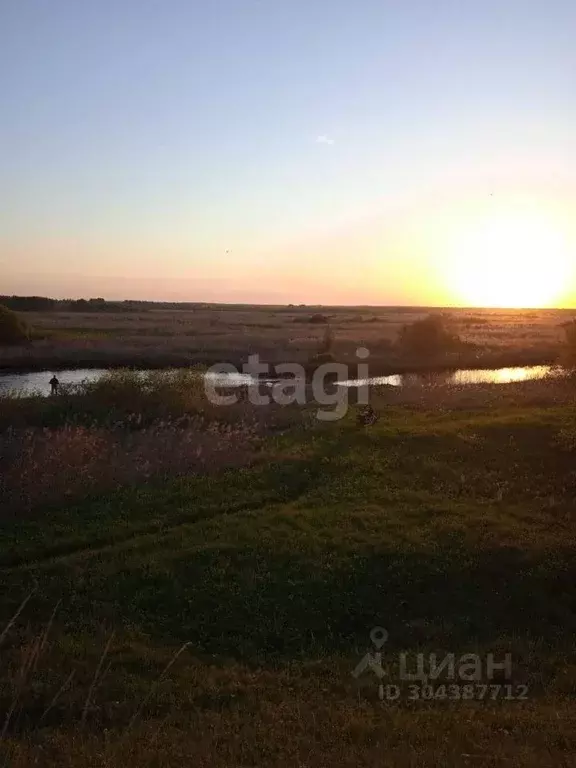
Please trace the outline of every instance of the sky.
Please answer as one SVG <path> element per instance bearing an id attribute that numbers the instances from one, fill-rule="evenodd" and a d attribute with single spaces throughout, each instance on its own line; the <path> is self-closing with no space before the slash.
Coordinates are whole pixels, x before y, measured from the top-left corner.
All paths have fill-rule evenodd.
<path id="1" fill-rule="evenodd" d="M 576 305 L 576 3 L 572 0 L 198 0 L 0 0 L 0 294 L 262 303 L 469 305 Z"/>

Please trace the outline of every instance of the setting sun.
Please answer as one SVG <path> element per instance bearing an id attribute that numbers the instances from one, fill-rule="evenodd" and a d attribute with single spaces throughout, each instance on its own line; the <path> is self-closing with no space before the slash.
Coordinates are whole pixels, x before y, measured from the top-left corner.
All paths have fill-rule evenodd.
<path id="1" fill-rule="evenodd" d="M 499 213 L 492 215 L 461 232 L 453 241 L 448 250 L 448 282 L 457 299 L 469 305 L 488 307 L 534 308 L 555 306 L 566 292 L 571 270 L 571 261 L 567 240 L 559 224 L 540 215 Z"/>

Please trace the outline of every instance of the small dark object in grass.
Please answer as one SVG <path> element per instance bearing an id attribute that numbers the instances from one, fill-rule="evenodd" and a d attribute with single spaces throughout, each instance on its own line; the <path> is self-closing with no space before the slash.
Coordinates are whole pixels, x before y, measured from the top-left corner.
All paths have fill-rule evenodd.
<path id="1" fill-rule="evenodd" d="M 373 425 L 377 422 L 379 417 L 375 410 L 370 405 L 366 405 L 361 408 L 357 415 L 357 422 L 359 426 L 369 426 Z"/>

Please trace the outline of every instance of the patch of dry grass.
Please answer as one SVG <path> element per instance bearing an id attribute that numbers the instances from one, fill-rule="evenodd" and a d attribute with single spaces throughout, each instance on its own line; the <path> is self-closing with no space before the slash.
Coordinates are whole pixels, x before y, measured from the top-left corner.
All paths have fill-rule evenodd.
<path id="1" fill-rule="evenodd" d="M 212 405 L 205 396 L 202 380 L 195 371 L 153 372 L 142 374 L 120 370 L 110 372 L 99 380 L 68 386 L 57 398 L 21 397 L 0 399 L 4 429 L 0 434 L 0 501 L 4 512 L 29 510 L 43 503 L 69 502 L 88 495 L 126 485 L 133 485 L 191 474 L 247 465 L 256 460 L 262 437 L 267 433 L 280 431 L 306 420 L 306 412 L 298 407 L 254 408 L 245 398 L 236 404 L 226 407 Z"/>
<path id="2" fill-rule="evenodd" d="M 125 430 L 118 428 L 114 430 L 81 426 L 66 426 L 54 429 L 34 429 L 12 432 L 0 436 L 0 448 L 6 460 L 0 481 L 0 503 L 4 514 L 11 512 L 25 513 L 39 505 L 73 501 L 98 492 L 102 493 L 121 486 L 134 485 L 208 471 L 214 472 L 226 467 L 245 466 L 256 460 L 259 441 L 256 426 L 247 424 L 204 423 L 200 418 L 161 421 L 147 428 Z M 130 426 L 138 425 L 136 415 Z"/>

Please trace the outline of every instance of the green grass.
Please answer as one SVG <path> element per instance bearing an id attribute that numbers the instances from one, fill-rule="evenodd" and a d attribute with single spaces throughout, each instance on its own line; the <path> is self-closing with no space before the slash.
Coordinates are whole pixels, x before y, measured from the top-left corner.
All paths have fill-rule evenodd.
<path id="1" fill-rule="evenodd" d="M 121 491 L 74 505 L 34 510 L 25 518 L 0 520 L 1 616 L 7 623 L 27 593 L 35 592 L 3 642 L 2 710 L 10 707 L 24 663 L 22 654 L 59 605 L 46 647 L 24 685 L 3 741 L 11 765 L 93 766 L 207 766 L 450 765 L 555 766 L 574 765 L 576 657 L 574 452 L 558 435 L 576 431 L 576 408 L 564 406 L 438 411 L 396 406 L 384 410 L 376 427 L 358 428 L 352 415 L 341 423 L 267 438 L 264 462 L 250 468 Z M 514 682 L 529 685 L 528 701 L 434 702 L 378 702 L 373 676 L 356 681 L 350 673 L 370 645 L 369 631 L 380 624 L 390 632 L 386 653 L 393 682 L 398 652 L 513 654 Z M 38 726 L 55 693 L 73 670 L 74 679 Z M 112 629 L 113 636 L 81 722 L 88 693 Z M 164 676 L 163 670 L 184 643 L 189 643 Z"/>

